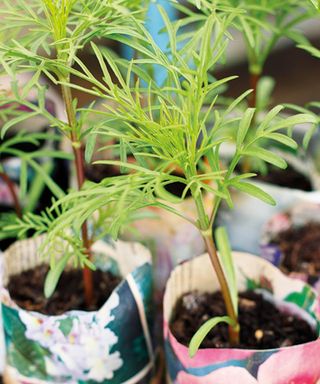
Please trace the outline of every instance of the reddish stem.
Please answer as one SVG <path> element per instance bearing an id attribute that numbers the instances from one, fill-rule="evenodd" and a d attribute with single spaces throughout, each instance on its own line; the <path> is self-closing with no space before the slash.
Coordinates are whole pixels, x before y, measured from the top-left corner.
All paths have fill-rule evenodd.
<path id="1" fill-rule="evenodd" d="M 76 175 L 77 175 L 78 189 L 81 189 L 85 181 L 84 163 L 83 148 L 79 146 L 79 148 L 74 146 L 73 149 L 75 157 Z M 88 267 L 84 267 L 83 270 L 84 292 L 85 296 L 85 301 L 88 308 L 92 305 L 93 299 L 93 280 L 92 271 Z M 85 252 L 90 261 L 91 257 L 92 258 L 90 249 L 91 245 L 88 234 L 88 226 L 86 220 L 82 226 L 81 230 L 83 243 L 85 250 Z M 75 143 L 74 135 L 72 135 L 72 142 Z"/>
<path id="2" fill-rule="evenodd" d="M 0 172 L 0 176 L 6 184 L 7 185 L 11 195 L 16 213 L 19 218 L 22 218 L 22 209 L 17 195 L 15 190 L 15 186 L 11 179 L 9 177 L 5 172 Z"/>
<path id="3" fill-rule="evenodd" d="M 79 142 L 76 132 L 77 125 L 75 112 L 73 106 L 71 90 L 67 86 L 62 86 L 62 90 L 63 96 L 65 103 L 68 120 L 69 125 L 71 129 L 71 138 L 75 160 L 75 166 L 77 178 L 78 189 L 81 189 L 85 181 L 85 170 L 84 164 L 85 164 L 83 147 L 81 142 Z M 87 308 L 89 308 L 92 306 L 94 294 L 93 293 L 93 277 L 92 272 L 86 265 L 83 269 L 84 295 Z M 82 239 L 86 254 L 89 260 L 93 258 L 92 257 L 90 249 L 91 245 L 88 234 L 88 226 L 86 220 L 82 226 Z"/>
<path id="4" fill-rule="evenodd" d="M 204 241 L 205 241 L 206 249 L 209 255 L 212 264 L 219 282 L 221 288 L 221 292 L 225 303 L 228 316 L 232 319 L 237 326 L 233 328 L 234 327 L 229 327 L 229 340 L 232 345 L 238 345 L 240 338 L 240 329 L 238 321 L 238 317 L 233 306 L 231 295 L 226 277 L 222 266 L 211 234 L 203 237 Z"/>
<path id="5" fill-rule="evenodd" d="M 250 76 L 250 88 L 254 90 L 253 91 L 250 95 L 249 100 L 249 107 L 252 108 L 256 108 L 257 100 L 257 89 L 258 83 L 260 79 L 260 75 L 255 73 L 251 73 Z"/>

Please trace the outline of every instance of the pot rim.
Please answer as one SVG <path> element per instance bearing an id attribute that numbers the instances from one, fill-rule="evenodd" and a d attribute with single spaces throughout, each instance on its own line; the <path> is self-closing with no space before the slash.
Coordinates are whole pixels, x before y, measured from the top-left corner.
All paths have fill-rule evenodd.
<path id="1" fill-rule="evenodd" d="M 292 345 L 293 346 L 287 346 L 276 348 L 261 349 L 243 348 L 200 348 L 198 352 L 198 353 L 201 351 L 206 352 L 216 350 L 220 352 L 234 351 L 235 353 L 237 352 L 241 352 L 245 351 L 249 353 L 255 354 L 260 353 L 266 353 L 270 352 L 270 353 L 282 350 L 301 348 L 301 346 L 310 345 L 316 343 L 320 343 L 320 334 L 317 339 L 304 343 Z M 185 347 L 187 353 L 188 351 L 188 347 L 178 341 L 172 333 L 169 327 L 168 332 L 169 338 L 174 340 L 178 345 L 179 343 L 180 348 Z"/>
<path id="2" fill-rule="evenodd" d="M 314 343 L 320 343 L 320 307 L 315 314 L 314 320 L 312 317 L 304 308 L 299 307 L 304 314 L 315 322 L 315 327 L 318 332 L 318 338 L 309 342 L 290 346 L 274 348 L 264 349 L 238 348 L 200 348 L 198 353 L 212 351 L 217 351 L 221 352 L 232 351 L 235 353 L 245 351 L 249 353 L 263 353 L 291 349 L 300 348 L 305 345 L 310 345 Z M 285 285 L 285 281 L 290 282 L 296 287 L 300 286 L 303 290 L 303 287 L 308 287 L 310 291 L 314 293 L 314 300 L 315 304 L 320 303 L 320 299 L 318 293 L 313 287 L 306 283 L 286 275 L 271 263 L 263 258 L 244 252 L 233 251 L 233 255 L 239 256 L 234 258 L 236 267 L 237 267 L 237 262 L 238 257 L 243 257 L 249 258 L 253 262 L 263 265 L 274 273 L 278 279 L 281 278 Z M 209 258 L 209 254 L 205 253 L 181 264 L 173 270 L 167 283 L 166 290 L 164 296 L 164 323 L 165 337 L 168 336 L 169 340 L 173 340 L 181 349 L 185 348 L 185 352 L 188 353 L 188 347 L 178 341 L 172 333 L 169 326 L 172 309 L 168 310 L 169 296 L 169 287 L 174 278 L 174 274 L 182 268 L 184 264 L 190 263 L 196 259 L 204 258 L 205 257 Z M 288 303 L 288 304 L 296 307 L 298 305 L 293 303 Z M 212 276 L 215 276 L 214 271 Z"/>
<path id="3" fill-rule="evenodd" d="M 144 261 L 137 262 L 135 267 L 129 272 L 122 276 L 121 275 L 121 280 L 111 293 L 109 297 L 99 309 L 93 311 L 83 310 L 70 310 L 58 315 L 49 315 L 43 314 L 37 311 L 30 311 L 19 306 L 12 298 L 8 289 L 0 283 L 0 304 L 6 307 L 36 315 L 37 317 L 44 318 L 60 319 L 70 315 L 82 317 L 87 316 L 91 316 L 102 311 L 110 299 L 112 295 L 116 294 L 125 283 L 129 280 L 131 280 L 131 275 L 137 270 L 151 264 L 152 260 L 151 254 L 148 248 L 137 242 L 131 242 L 119 240 L 110 245 L 106 241 L 100 240 L 93 245 L 93 250 L 97 252 L 106 252 L 113 248 L 115 254 L 117 249 L 113 247 L 114 243 L 131 247 L 132 251 L 140 249 L 144 251 L 144 256 L 143 254 Z M 22 244 L 22 241 L 26 245 L 34 240 L 40 244 L 44 235 L 43 235 L 23 240 L 19 240 L 14 243 L 4 252 L 0 253 L 0 280 L 2 280 L 1 271 L 4 267 L 6 256 L 10 254 L 11 251 L 15 249 L 18 243 Z M 43 264 L 48 264 L 44 259 Z"/>

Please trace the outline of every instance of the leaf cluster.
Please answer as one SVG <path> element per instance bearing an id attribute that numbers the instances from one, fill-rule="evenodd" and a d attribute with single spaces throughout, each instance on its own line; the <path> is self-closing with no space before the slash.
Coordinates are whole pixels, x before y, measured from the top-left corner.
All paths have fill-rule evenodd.
<path id="1" fill-rule="evenodd" d="M 103 81 L 98 81 L 86 66 L 78 60 L 81 70 L 71 70 L 72 74 L 92 84 L 92 88 L 70 85 L 76 88 L 102 98 L 105 102 L 105 109 L 99 112 L 101 119 L 97 129 L 89 134 L 115 137 L 119 146 L 120 159 L 99 161 L 105 164 L 121 166 L 134 175 L 111 179 L 111 183 L 104 180 L 101 185 L 90 184 L 81 192 L 71 194 L 57 202 L 54 206 L 69 204 L 49 226 L 42 227 L 42 232 L 48 231 L 50 240 L 54 244 L 54 238 L 65 234 L 67 229 L 73 228 L 73 234 L 76 238 L 83 222 L 104 206 L 110 207 L 106 230 L 116 236 L 124 219 L 123 212 L 132 212 L 148 205 L 158 206 L 183 217 L 192 222 L 203 232 L 209 231 L 221 201 L 225 200 L 232 206 L 230 189 L 235 188 L 274 205 L 272 197 L 248 181 L 256 175 L 249 173 L 234 175 L 235 169 L 244 156 L 258 158 L 278 167 L 285 168 L 287 164 L 278 155 L 264 148 L 264 140 L 271 140 L 295 148 L 297 143 L 280 131 L 301 122 L 314 121 L 310 114 L 301 114 L 287 118 L 279 116 L 283 106 L 277 106 L 270 111 L 254 133 L 249 136 L 249 130 L 255 110 L 249 107 L 242 116 L 235 116 L 231 113 L 249 92 L 244 93 L 222 111 L 217 105 L 219 87 L 233 78 L 213 79 L 210 73 L 223 53 L 226 46 L 226 29 L 230 21 L 229 14 L 224 19 L 212 13 L 200 28 L 199 36 L 203 36 L 198 52 L 193 50 L 193 38 L 189 39 L 192 54 L 184 48 L 180 49 L 178 39 L 179 31 L 168 20 L 163 10 L 161 10 L 170 38 L 170 53 L 161 51 L 142 24 L 136 23 L 135 39 L 130 41 L 125 37 L 118 38 L 132 45 L 144 57 L 126 62 L 115 58 L 106 50 L 100 49 L 93 43 L 92 48 L 103 71 Z M 227 128 L 236 125 L 236 146 L 231 163 L 226 167 L 220 160 L 221 144 L 233 141 Z M 188 192 L 192 194 L 199 216 L 196 223 L 179 210 L 179 204 L 185 199 Z M 162 87 L 158 86 L 148 72 L 151 65 L 162 66 L 167 72 L 167 81 Z M 176 181 L 185 185 L 182 197 L 173 197 L 165 188 Z M 214 202 L 213 212 L 206 213 L 203 198 L 205 193 L 211 194 Z M 126 152 L 132 153 L 136 163 L 127 163 Z M 210 108 L 202 112 L 208 98 L 212 98 Z M 215 35 L 215 44 L 212 48 L 211 35 Z M 110 68 L 116 78 L 116 83 L 110 73 Z M 149 167 L 152 159 L 153 168 Z M 175 174 L 178 168 L 180 175 Z M 204 160 L 207 165 L 203 167 Z"/>
<path id="2" fill-rule="evenodd" d="M 132 17 L 138 18 L 143 16 L 148 2 L 141 0 L 117 0 L 113 1 L 105 0 L 96 1 L 92 0 L 31 0 L 27 2 L 23 0 L 10 1 L 4 0 L 1 8 L 0 33 L 8 34 L 12 31 L 17 38 L 5 39 L 2 49 L 7 50 L 11 46 L 16 54 L 20 53 L 20 58 L 26 60 L 29 56 L 30 61 L 42 61 L 44 57 L 55 58 L 71 65 L 79 50 L 95 38 L 101 38 L 116 33 L 123 29 L 128 34 L 130 30 L 130 25 L 128 21 Z"/>
<path id="3" fill-rule="evenodd" d="M 4 0 L 0 12 L 0 35 L 4 35 L 0 42 L 0 60 L 1 72 L 11 77 L 11 88 L 9 92 L 1 92 L 0 96 L 1 137 L 3 141 L 0 149 L 3 155 L 16 156 L 21 159 L 20 192 L 20 199 L 26 198 L 28 179 L 28 169 L 33 169 L 37 175 L 29 191 L 26 210 L 31 212 L 45 183 L 57 199 L 63 197 L 64 193 L 56 183 L 50 177 L 49 163 L 42 164 L 35 160 L 42 157 L 73 158 L 69 154 L 53 150 L 38 150 L 31 153 L 25 153 L 17 149 L 17 145 L 24 144 L 39 145 L 39 140 L 47 140 L 56 141 L 62 138 L 55 134 L 37 134 L 23 133 L 13 134 L 12 129 L 18 124 L 27 123 L 30 118 L 41 117 L 45 118 L 51 128 L 49 132 L 58 131 L 68 138 L 72 136 L 74 129 L 76 138 L 81 142 L 91 130 L 92 125 L 88 124 L 89 120 L 88 111 L 93 107 L 93 103 L 88 110 L 78 108 L 76 99 L 72 100 L 74 112 L 77 116 L 77 122 L 75 127 L 71 127 L 66 121 L 51 114 L 46 107 L 47 84 L 43 82 L 44 77 L 58 85 L 60 80 L 69 84 L 72 67 L 77 62 L 77 57 L 86 44 L 94 39 L 98 40 L 119 33 L 125 33 L 130 35 L 131 27 L 130 19 L 139 20 L 143 17 L 148 1 L 138 0 L 97 1 L 67 0 L 31 0 L 27 2 L 22 0 L 12 1 Z M 25 84 L 21 84 L 19 76 L 25 72 L 32 75 L 31 79 Z M 37 103 L 28 100 L 28 96 L 31 91 L 36 94 Z M 20 110 L 22 105 L 25 111 Z"/>
<path id="4" fill-rule="evenodd" d="M 212 0 L 188 0 L 188 3 L 195 6 L 196 10 L 192 11 L 187 7 L 180 4 L 176 5 L 181 11 L 187 15 L 185 23 L 189 21 L 192 25 L 198 19 L 201 23 L 201 17 L 199 17 L 199 10 L 203 15 L 203 22 L 213 10 L 217 10 L 223 13 L 228 12 L 235 15 L 232 25 L 236 30 L 240 31 L 246 46 L 249 63 L 249 67 L 251 73 L 260 74 L 268 57 L 281 38 L 285 37 L 300 45 L 306 44 L 307 40 L 301 30 L 297 27 L 303 22 L 312 18 L 319 17 L 314 6 L 316 2 L 306 0 L 302 1 L 296 0 L 270 0 L 266 1 L 262 0 L 224 0 L 220 1 Z"/>
<path id="5" fill-rule="evenodd" d="M 130 18 L 130 25 L 110 24 L 107 30 L 111 37 L 134 48 L 138 54 L 136 59 L 129 61 L 115 58 L 110 52 L 91 42 L 90 46 L 100 66 L 104 79 L 98 80 L 76 53 L 78 49 L 70 49 L 72 40 L 66 34 L 56 41 L 57 59 L 44 58 L 15 44 L 13 48 L 3 50 L 3 64 L 8 73 L 19 64 L 28 62 L 27 56 L 31 55 L 30 62 L 37 66 L 36 73 L 55 74 L 52 79 L 70 90 L 76 89 L 102 99 L 105 107 L 98 112 L 101 118 L 97 127 L 87 131 L 89 148 L 86 152 L 87 159 L 91 158 L 96 138 L 100 136 L 113 137 L 120 155 L 120 159 L 106 159 L 99 162 L 104 164 L 118 166 L 131 174 L 103 180 L 100 184 L 86 183 L 81 191 L 70 193 L 56 201 L 51 208 L 39 216 L 29 214 L 7 229 L 17 231 L 21 236 L 29 230 L 47 234 L 41 254 L 49 256 L 54 273 L 48 291 L 52 291 L 56 278 L 70 259 L 74 259 L 78 265 L 91 266 L 81 242 L 81 228 L 86 219 L 104 226 L 99 228 L 92 223 L 92 230 L 96 227 L 93 240 L 108 233 L 114 237 L 118 236 L 121 228 L 136 211 L 149 206 L 165 209 L 190 221 L 206 236 L 210 235 L 217 211 L 223 199 L 232 207 L 231 189 L 237 189 L 274 205 L 273 197 L 249 181 L 256 175 L 252 173 L 234 173 L 243 157 L 257 158 L 281 168 L 286 168 L 286 163 L 279 155 L 265 148 L 265 141 L 272 141 L 296 149 L 296 143 L 282 131 L 299 123 L 314 122 L 314 117 L 307 112 L 286 118 L 281 116 L 282 106 L 272 108 L 254 130 L 250 131 L 255 112 L 255 108 L 247 108 L 242 114 L 234 113 L 250 92 L 245 92 L 227 106 L 222 107 L 219 101 L 224 85 L 236 77 L 215 79 L 211 74 L 224 55 L 230 38 L 229 29 L 243 13 L 238 6 L 227 4 L 220 7 L 212 6 L 212 2 L 200 1 L 197 6 L 210 5 L 210 10 L 205 16 L 189 14 L 193 22 L 202 21 L 193 34 L 184 33 L 187 20 L 172 24 L 164 10 L 160 8 L 169 38 L 169 48 L 164 51 L 159 48 L 141 22 L 135 17 Z M 225 233 L 219 231 L 216 236 L 221 255 L 221 261 L 225 270 L 232 295 L 232 305 L 236 307 L 234 271 Z M 192 196 L 197 212 L 197 220 L 187 217 L 180 206 L 189 192 Z M 235 142 L 234 152 L 230 163 L 226 166 L 221 160 L 221 148 L 223 144 Z M 162 67 L 167 74 L 166 81 L 160 87 L 152 77 L 152 68 Z M 185 189 L 180 197 L 173 196 L 167 190 L 168 185 L 177 182 L 182 183 Z M 213 209 L 208 212 L 204 203 L 204 194 L 212 195 Z M 90 112 L 94 112 L 93 108 L 79 109 L 74 101 L 73 108 L 83 116 Z M 69 81 L 70 74 L 91 86 L 77 85 Z M 52 122 L 66 132 L 69 127 L 61 122 Z M 131 153 L 136 162 L 128 162 L 127 153 Z M 77 69 L 70 67 L 70 58 L 78 65 Z M 77 123 L 78 135 L 82 134 L 82 124 Z M 262 12 L 264 8 L 251 6 L 258 12 Z M 72 41 L 73 47 L 79 46 Z"/>

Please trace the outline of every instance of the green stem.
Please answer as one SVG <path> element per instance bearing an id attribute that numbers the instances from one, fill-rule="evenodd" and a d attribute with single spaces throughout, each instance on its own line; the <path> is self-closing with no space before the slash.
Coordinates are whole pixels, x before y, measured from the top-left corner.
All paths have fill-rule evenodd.
<path id="1" fill-rule="evenodd" d="M 61 88 L 63 97 L 65 104 L 68 121 L 69 126 L 71 130 L 70 138 L 72 143 L 73 150 L 75 158 L 75 166 L 77 178 L 78 188 L 80 191 L 85 181 L 85 168 L 84 163 L 85 165 L 82 143 L 81 143 L 77 133 L 77 126 L 76 113 L 74 109 L 72 95 L 71 90 L 68 86 L 62 85 Z M 94 295 L 93 292 L 93 280 L 92 271 L 88 267 L 84 267 L 83 271 L 84 291 L 86 304 L 89 309 L 92 304 Z M 82 226 L 82 239 L 86 254 L 89 259 L 91 259 L 90 242 L 88 234 L 88 226 L 86 220 Z M 59 79 L 64 83 L 65 83 L 65 79 Z"/>
<path id="2" fill-rule="evenodd" d="M 212 228 L 214 223 L 214 221 L 216 217 L 218 210 L 219 207 L 222 199 L 221 198 L 221 197 L 216 196 L 216 198 L 214 200 L 214 204 L 210 219 L 210 228 Z"/>
<path id="3" fill-rule="evenodd" d="M 229 327 L 229 340 L 232 345 L 239 345 L 239 334 L 240 326 L 239 328 L 238 318 L 234 308 L 228 283 L 222 266 L 216 249 L 212 235 L 212 228 L 204 207 L 203 199 L 201 193 L 194 196 L 196 204 L 199 221 L 198 222 L 203 239 L 212 264 L 217 276 L 226 308 L 227 314 L 233 321 L 236 326 L 234 327 Z"/>
<path id="4" fill-rule="evenodd" d="M 229 340 L 232 345 L 239 345 L 240 337 L 240 328 L 237 314 L 236 314 L 231 297 L 231 295 L 227 281 L 221 264 L 217 252 L 211 233 L 203 236 L 210 259 L 216 273 L 220 286 L 222 294 L 226 307 L 227 314 L 233 321 L 236 325 L 233 327 L 229 327 Z"/>

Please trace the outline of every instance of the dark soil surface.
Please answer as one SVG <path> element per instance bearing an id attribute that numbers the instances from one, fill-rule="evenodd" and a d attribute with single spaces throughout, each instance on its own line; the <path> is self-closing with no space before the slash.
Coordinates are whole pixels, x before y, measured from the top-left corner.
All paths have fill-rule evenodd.
<path id="1" fill-rule="evenodd" d="M 282 266 L 285 272 L 303 272 L 309 275 L 315 275 L 320 273 L 320 223 L 310 222 L 304 226 L 298 227 L 292 227 L 285 231 L 280 232 L 276 238 L 272 240 L 272 243 L 278 244 L 279 247 L 284 256 Z"/>
<path id="2" fill-rule="evenodd" d="M 275 168 L 270 169 L 267 175 L 258 175 L 256 179 L 262 181 L 283 187 L 301 190 L 306 191 L 312 191 L 312 186 L 309 180 L 303 175 L 299 173 L 289 166 L 286 170 L 279 169 Z"/>
<path id="3" fill-rule="evenodd" d="M 267 349 L 295 345 L 308 342 L 317 339 L 317 334 L 305 321 L 288 314 L 279 311 L 274 304 L 264 299 L 261 295 L 250 290 L 239 295 L 239 315 L 241 331 L 240 336 L 241 341 L 239 345 L 233 347 L 256 349 Z M 200 293 L 195 291 L 183 295 L 176 304 L 170 326 L 173 335 L 183 344 L 187 346 L 194 334 L 204 322 L 215 316 L 224 316 L 226 313 L 225 306 L 220 292 L 213 293 Z M 201 346 L 203 348 L 231 348 L 228 339 L 228 326 L 225 324 L 219 324 L 207 336 Z"/>
<path id="4" fill-rule="evenodd" d="M 95 289 L 95 297 L 91 307 L 87 308 L 84 302 L 83 283 L 81 270 L 72 270 L 63 272 L 56 290 L 51 299 L 45 299 L 43 291 L 45 277 L 48 271 L 48 266 L 42 265 L 34 269 L 25 271 L 21 274 L 12 276 L 9 282 L 8 287 L 11 297 L 21 308 L 32 311 L 36 311 L 48 315 L 59 315 L 70 310 L 89 310 L 91 311 L 99 309 L 109 297 L 116 286 L 120 283 L 121 279 L 108 272 L 103 272 L 99 270 L 93 272 L 93 276 Z"/>

